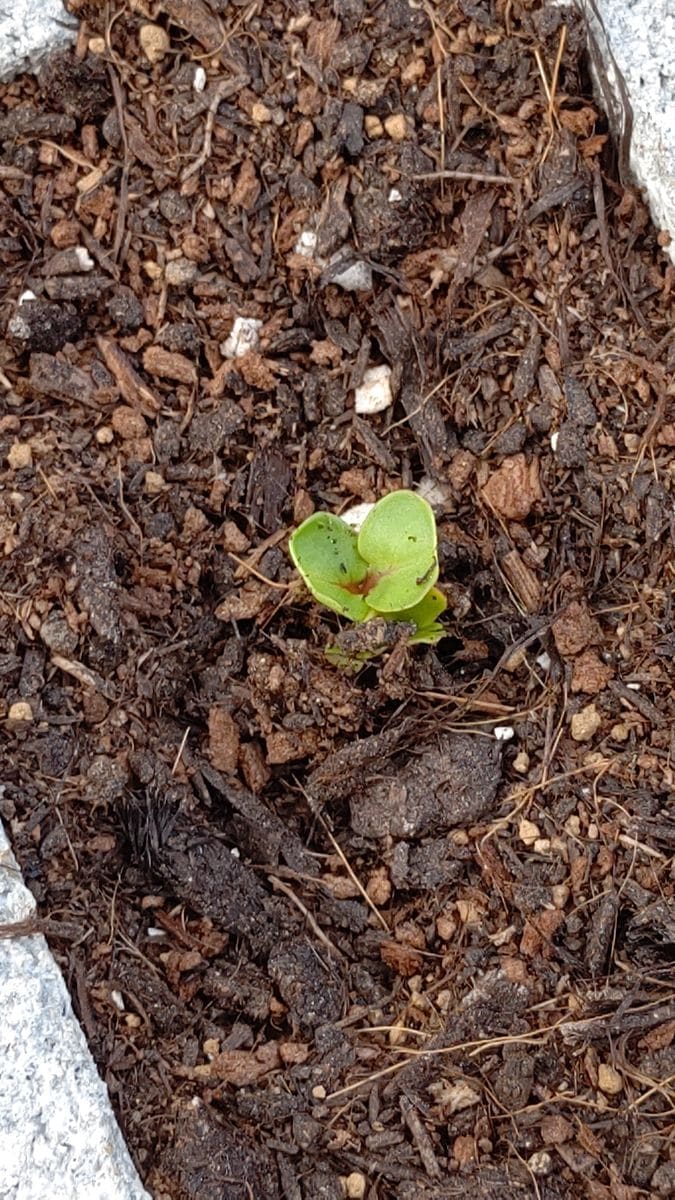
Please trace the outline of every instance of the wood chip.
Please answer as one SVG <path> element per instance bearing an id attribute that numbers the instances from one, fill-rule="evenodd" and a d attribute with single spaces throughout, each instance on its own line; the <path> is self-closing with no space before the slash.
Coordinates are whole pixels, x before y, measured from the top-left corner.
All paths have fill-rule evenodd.
<path id="1" fill-rule="evenodd" d="M 195 366 L 188 358 L 181 354 L 169 351 L 159 346 L 153 345 L 146 349 L 143 356 L 143 368 L 155 377 L 168 379 L 190 385 L 197 382 L 197 372 Z"/>
<path id="2" fill-rule="evenodd" d="M 161 401 L 142 379 L 131 363 L 129 359 L 112 338 L 97 335 L 96 343 L 107 367 L 114 377 L 121 395 L 128 404 L 140 410 L 145 416 L 155 417 L 161 409 Z"/>
<path id="3" fill-rule="evenodd" d="M 520 603 L 525 612 L 532 613 L 539 611 L 541 605 L 542 593 L 541 586 L 535 574 L 524 562 L 518 551 L 514 549 L 500 560 L 500 564 Z"/>
<path id="4" fill-rule="evenodd" d="M 235 774 L 237 767 L 240 734 L 238 727 L 231 714 L 220 706 L 214 705 L 209 712 L 208 725 L 209 734 L 208 753 L 209 760 L 216 769 L 227 774 Z"/>

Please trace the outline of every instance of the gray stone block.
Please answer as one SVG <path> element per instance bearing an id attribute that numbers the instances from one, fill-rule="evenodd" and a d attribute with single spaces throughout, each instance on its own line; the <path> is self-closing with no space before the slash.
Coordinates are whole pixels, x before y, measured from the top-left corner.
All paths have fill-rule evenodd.
<path id="1" fill-rule="evenodd" d="M 62 977 L 42 936 L 0 938 L 0 1199 L 5 1200 L 43 1200 L 51 1196 L 71 1200 L 151 1200 L 141 1184 L 111 1109 L 106 1089 L 99 1076 L 75 1015 Z M 35 914 L 34 900 L 26 888 L 0 823 L 0 924 L 22 921 Z"/>
<path id="2" fill-rule="evenodd" d="M 0 80 L 6 80 L 27 69 L 36 68 L 52 50 L 74 42 L 78 23 L 67 13 L 61 0 L 0 0 Z"/>
<path id="3" fill-rule="evenodd" d="M 645 190 L 655 225 L 671 234 L 670 256 L 675 262 L 675 63 L 673 57 L 675 34 L 675 0 L 574 0 L 584 14 L 589 28 L 589 46 L 596 89 L 609 117 L 634 181 Z"/>

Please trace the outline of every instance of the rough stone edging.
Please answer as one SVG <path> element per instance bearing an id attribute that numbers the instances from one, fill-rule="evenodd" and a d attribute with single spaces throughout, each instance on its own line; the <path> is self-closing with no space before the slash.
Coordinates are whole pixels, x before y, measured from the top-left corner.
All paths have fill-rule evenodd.
<path id="1" fill-rule="evenodd" d="M 152 1200 L 142 1186 L 114 1116 L 105 1086 L 98 1074 L 83 1033 L 73 1011 L 65 983 L 42 935 L 0 938 L 0 1196 L 4 1200 L 43 1200 L 51 1195 L 68 1200 Z M 36 912 L 33 897 L 25 886 L 3 828 L 0 823 L 0 925 L 25 920 Z"/>

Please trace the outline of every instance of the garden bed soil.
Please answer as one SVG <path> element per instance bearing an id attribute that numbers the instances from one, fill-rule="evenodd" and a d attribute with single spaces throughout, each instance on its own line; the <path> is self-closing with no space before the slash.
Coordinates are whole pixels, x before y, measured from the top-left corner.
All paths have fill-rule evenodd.
<path id="1" fill-rule="evenodd" d="M 672 1125 L 675 1052 L 673 842 L 674 271 L 591 96 L 582 28 L 575 15 L 537 3 L 334 0 L 325 4 L 163 0 L 111 8 L 72 0 L 81 36 L 40 75 L 3 85 L 0 130 L 1 643 L 3 759 L 1 812 L 142 1179 L 157 1200 L 439 1200 L 449 1196 L 620 1199 L 673 1195 Z M 285 552 L 289 531 L 313 510 L 341 511 L 401 487 L 421 487 L 436 506 L 448 636 L 435 648 L 409 647 L 401 629 L 383 630 L 378 653 L 352 671 L 331 665 L 324 651 L 339 635 L 347 658 L 363 641 L 302 592 Z M 354 392 L 368 366 L 390 366 L 394 406 L 371 417 L 354 414 Z M 239 316 L 260 322 L 241 345 Z"/>

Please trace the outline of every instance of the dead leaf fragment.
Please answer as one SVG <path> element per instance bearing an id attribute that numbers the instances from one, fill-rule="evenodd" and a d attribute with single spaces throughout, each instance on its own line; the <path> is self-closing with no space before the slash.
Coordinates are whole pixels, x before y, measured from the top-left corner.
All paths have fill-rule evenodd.
<path id="1" fill-rule="evenodd" d="M 542 497 L 539 475 L 539 462 L 536 458 L 528 462 L 524 454 L 517 454 L 504 460 L 499 467 L 490 477 L 482 489 L 481 494 L 486 503 L 500 516 L 507 520 L 522 521 L 529 515 L 533 507 Z"/>
<path id="2" fill-rule="evenodd" d="M 236 359 L 236 370 L 249 386 L 264 391 L 271 391 L 275 389 L 277 381 L 271 362 L 252 351 Z"/>
<path id="3" fill-rule="evenodd" d="M 603 662 L 594 650 L 588 649 L 581 654 L 575 661 L 571 684 L 572 693 L 582 692 L 593 695 L 602 691 L 608 684 L 612 678 L 614 673 L 611 666 Z"/>
<path id="4" fill-rule="evenodd" d="M 212 766 L 226 774 L 234 774 L 237 768 L 239 745 L 239 729 L 231 714 L 220 706 L 214 704 L 209 713 L 208 722 L 209 740 L 207 753 Z"/>
<path id="5" fill-rule="evenodd" d="M 392 968 L 399 975 L 406 978 L 419 973 L 423 967 L 423 958 L 412 947 L 392 941 L 383 941 L 380 946 L 380 954 L 382 961 Z"/>
<path id="6" fill-rule="evenodd" d="M 319 746 L 319 738 L 318 731 L 311 729 L 295 731 L 280 730 L 271 731 L 266 737 L 267 761 L 270 765 L 280 765 L 304 758 L 316 752 Z"/>
<path id="7" fill-rule="evenodd" d="M 200 43 L 208 53 L 216 53 L 223 42 L 223 28 L 218 19 L 203 0 L 163 0 L 162 7 L 172 22 L 184 29 Z"/>
<path id="8" fill-rule="evenodd" d="M 469 1135 L 461 1135 L 454 1139 L 452 1150 L 453 1156 L 457 1161 L 461 1167 L 466 1166 L 477 1158 L 477 1150 L 475 1138 Z"/>
<path id="9" fill-rule="evenodd" d="M 247 211 L 251 209 L 260 195 L 261 186 L 257 176 L 253 161 L 248 158 L 242 162 L 236 184 L 232 193 L 231 202 L 233 206 L 242 208 Z"/>
<path id="10" fill-rule="evenodd" d="M 243 586 L 239 591 L 232 592 L 220 602 L 215 611 L 216 618 L 223 621 L 252 619 L 258 616 L 262 610 L 269 596 L 269 590 L 264 584 L 252 581 Z"/>
<path id="11" fill-rule="evenodd" d="M 582 652 L 590 643 L 599 640 L 600 631 L 598 624 L 591 616 L 585 604 L 575 601 L 568 606 L 552 624 L 552 631 L 558 653 L 564 658 L 571 657 Z"/>
<path id="12" fill-rule="evenodd" d="M 214 1080 L 228 1083 L 236 1087 L 244 1087 L 253 1085 L 262 1077 L 279 1066 L 279 1054 L 277 1044 L 271 1042 L 259 1046 L 255 1051 L 231 1050 L 216 1054 L 210 1062 L 196 1066 L 193 1073 L 195 1078 Z"/>

